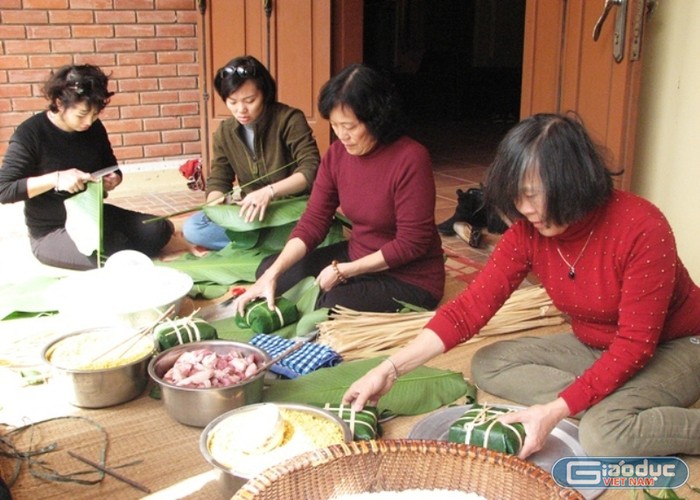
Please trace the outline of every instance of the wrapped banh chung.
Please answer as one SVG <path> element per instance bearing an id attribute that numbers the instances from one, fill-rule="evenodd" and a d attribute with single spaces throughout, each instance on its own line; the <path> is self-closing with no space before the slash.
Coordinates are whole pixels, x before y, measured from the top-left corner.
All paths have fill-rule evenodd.
<path id="1" fill-rule="evenodd" d="M 218 337 L 216 329 L 210 324 L 200 318 L 186 317 L 174 320 L 169 320 L 164 323 L 159 324 L 154 331 L 154 335 L 162 350 L 168 349 L 177 345 L 205 340 L 214 340 Z"/>
<path id="2" fill-rule="evenodd" d="M 245 309 L 244 315 L 236 314 L 235 319 L 235 324 L 241 328 L 250 328 L 257 333 L 270 333 L 299 320 L 299 313 L 295 303 L 283 297 L 279 297 L 275 299 L 275 306 L 274 310 L 270 310 L 265 299 L 261 299 L 250 302 Z"/>
<path id="3" fill-rule="evenodd" d="M 513 411 L 505 408 L 486 406 L 475 404 L 450 425 L 448 435 L 448 441 L 457 443 L 470 444 L 509 454 L 517 454 L 522 447 L 525 437 L 525 431 L 522 423 L 504 424 L 497 421 L 500 415 Z"/>

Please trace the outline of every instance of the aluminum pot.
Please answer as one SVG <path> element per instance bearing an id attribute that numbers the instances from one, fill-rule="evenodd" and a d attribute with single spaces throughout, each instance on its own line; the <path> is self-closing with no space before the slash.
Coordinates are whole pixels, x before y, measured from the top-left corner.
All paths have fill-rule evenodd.
<path id="1" fill-rule="evenodd" d="M 136 333 L 135 329 L 123 327 L 102 327 L 82 330 L 64 335 L 51 341 L 42 349 L 42 358 L 51 368 L 50 384 L 57 386 L 57 390 L 64 394 L 72 405 L 85 408 L 102 408 L 117 405 L 135 399 L 143 392 L 148 382 L 146 368 L 157 348 L 156 341 L 152 340 L 153 348 L 138 359 L 129 362 L 115 367 L 96 369 L 73 369 L 56 366 L 51 360 L 51 356 L 58 343 L 70 337 L 91 333 L 108 336 L 125 335 Z"/>
<path id="2" fill-rule="evenodd" d="M 204 427 L 215 418 L 233 409 L 249 404 L 261 402 L 262 396 L 265 370 L 241 383 L 225 387 L 199 388 L 178 387 L 163 380 L 164 375 L 184 352 L 206 348 L 218 354 L 225 354 L 237 349 L 245 355 L 253 353 L 258 364 L 267 362 L 271 359 L 265 351 L 254 346 L 236 341 L 219 339 L 188 343 L 176 346 L 164 351 L 152 359 L 148 366 L 148 374 L 160 387 L 162 401 L 169 415 L 178 422 L 195 427 Z"/>
<path id="3" fill-rule="evenodd" d="M 212 457 L 209 446 L 210 436 L 216 426 L 226 419 L 241 411 L 252 410 L 262 405 L 273 404 L 282 409 L 296 410 L 306 412 L 326 419 L 336 424 L 341 428 L 345 442 L 352 442 L 352 432 L 349 426 L 339 417 L 321 408 L 309 405 L 293 403 L 261 403 L 231 411 L 221 415 L 209 423 L 201 433 L 199 447 L 202 454 L 207 462 L 213 466 L 216 474 L 218 490 L 227 498 L 231 498 L 248 480 L 253 479 L 251 475 L 232 470 Z"/>

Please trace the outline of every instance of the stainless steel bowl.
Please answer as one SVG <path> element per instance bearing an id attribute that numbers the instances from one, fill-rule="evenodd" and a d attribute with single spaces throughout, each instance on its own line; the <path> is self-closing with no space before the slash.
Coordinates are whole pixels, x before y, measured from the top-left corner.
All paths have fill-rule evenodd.
<path id="1" fill-rule="evenodd" d="M 177 421 L 183 424 L 196 427 L 204 427 L 215 418 L 226 412 L 244 405 L 261 402 L 265 371 L 259 373 L 253 377 L 241 383 L 225 387 L 201 388 L 192 388 L 178 387 L 163 380 L 164 375 L 184 352 L 205 348 L 224 355 L 234 349 L 246 355 L 253 353 L 258 363 L 266 362 L 271 359 L 265 351 L 249 344 L 228 340 L 219 339 L 188 343 L 173 347 L 161 353 L 151 360 L 148 366 L 148 374 L 160 387 L 162 400 L 169 415 Z"/>
<path id="2" fill-rule="evenodd" d="M 241 411 L 252 410 L 259 406 L 269 404 L 273 404 L 283 409 L 297 410 L 307 412 L 324 418 L 336 424 L 342 429 L 344 440 L 346 443 L 352 441 L 352 433 L 349 426 L 338 416 L 320 408 L 310 405 L 291 403 L 260 403 L 258 404 L 231 411 L 221 415 L 209 423 L 201 433 L 199 447 L 202 454 L 207 461 L 213 466 L 217 476 L 217 480 L 218 488 L 225 497 L 229 498 L 247 482 L 253 477 L 246 474 L 232 470 L 212 457 L 209 447 L 209 438 L 214 429 L 219 423 Z"/>
<path id="3" fill-rule="evenodd" d="M 144 390 L 148 381 L 146 370 L 148 364 L 156 350 L 156 342 L 153 340 L 153 350 L 141 358 L 120 366 L 93 370 L 71 369 L 57 366 L 51 363 L 50 357 L 55 346 L 61 341 L 69 337 L 94 332 L 106 335 L 123 335 L 127 332 L 136 332 L 136 330 L 123 327 L 103 327 L 83 330 L 64 335 L 52 341 L 42 349 L 42 358 L 51 368 L 51 374 L 50 383 L 65 395 L 72 405 L 85 408 L 101 408 L 117 405 L 131 400 L 139 396 Z"/>

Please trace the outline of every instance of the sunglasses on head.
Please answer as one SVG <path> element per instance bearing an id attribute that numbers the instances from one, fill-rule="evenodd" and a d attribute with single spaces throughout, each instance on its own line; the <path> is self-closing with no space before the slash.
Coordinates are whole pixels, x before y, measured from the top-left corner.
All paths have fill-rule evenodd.
<path id="1" fill-rule="evenodd" d="M 88 78 L 84 78 L 80 75 L 73 72 L 70 72 L 66 77 L 67 88 L 68 87 L 74 90 L 78 95 L 82 95 L 86 90 L 90 90 L 92 87 L 92 81 Z"/>
<path id="2" fill-rule="evenodd" d="M 255 67 L 244 63 L 243 65 L 233 66 L 226 66 L 219 71 L 219 77 L 222 78 L 227 77 L 233 75 L 243 78 L 255 76 Z"/>

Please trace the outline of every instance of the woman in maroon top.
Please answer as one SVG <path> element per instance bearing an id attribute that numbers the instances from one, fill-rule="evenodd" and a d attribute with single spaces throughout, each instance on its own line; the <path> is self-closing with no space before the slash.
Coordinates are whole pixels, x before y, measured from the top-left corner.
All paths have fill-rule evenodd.
<path id="1" fill-rule="evenodd" d="M 700 291 L 679 259 L 671 228 L 659 209 L 640 197 L 614 189 L 610 173 L 581 123 L 572 117 L 556 115 L 534 115 L 514 127 L 503 140 L 486 179 L 486 200 L 515 222 L 502 237 L 484 269 L 461 295 L 441 308 L 414 341 L 352 385 L 344 399 L 359 408 L 388 391 L 396 377 L 477 334 L 531 271 L 538 277 L 557 308 L 570 317 L 572 332 L 541 337 L 526 337 L 494 343 L 477 351 L 472 362 L 473 381 L 483 390 L 530 407 L 502 418 L 503 423 L 522 422 L 528 435 L 519 455 L 523 458 L 541 449 L 547 436 L 561 420 L 572 415 L 580 418 L 580 442 L 589 455 L 662 455 L 678 453 L 700 454 L 700 410 L 689 409 L 700 397 Z"/>
<path id="2" fill-rule="evenodd" d="M 314 275 L 322 291 L 316 306 L 330 308 L 339 305 L 362 311 L 395 311 L 401 308 L 400 301 L 431 309 L 436 307 L 443 294 L 445 274 L 441 242 L 435 226 L 434 213 L 436 193 L 431 161 L 427 149 L 405 135 L 406 121 L 401 111 L 398 95 L 389 81 L 376 71 L 360 64 L 347 67 L 323 86 L 319 98 L 319 111 L 329 121 L 337 138 L 322 159 L 306 210 L 281 253 L 264 260 L 258 271 L 258 280 L 234 304 L 241 313 L 246 304 L 255 298 L 264 297 L 272 309 L 275 297 L 306 277 Z M 316 248 L 323 242 L 338 208 L 353 224 L 349 241 L 325 247 Z"/>

